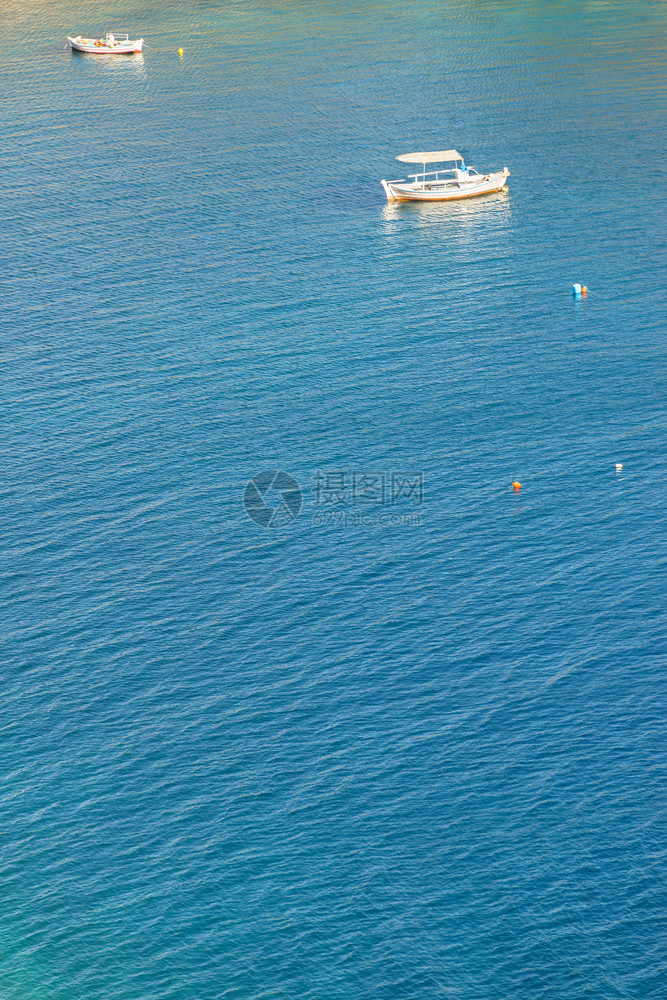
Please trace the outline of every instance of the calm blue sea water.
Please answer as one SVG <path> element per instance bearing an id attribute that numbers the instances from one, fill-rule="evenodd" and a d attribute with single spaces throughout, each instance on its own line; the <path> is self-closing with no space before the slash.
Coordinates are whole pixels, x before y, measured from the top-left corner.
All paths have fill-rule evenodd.
<path id="1" fill-rule="evenodd" d="M 581 2 L 315 3 L 5 0 L 0 11 L 0 319 L 2 419 L 0 677 L 0 988 L 3 1000 L 582 1000 L 657 1000 L 666 996 L 665 657 L 665 52 L 667 8 L 663 2 Z M 509 192 L 459 206 L 386 206 L 379 178 L 398 176 L 396 153 L 455 145 L 477 169 L 511 168 Z M 143 57 L 105 60 L 71 55 L 64 37 L 109 28 L 146 37 Z M 573 281 L 589 285 L 587 301 L 572 300 Z"/>

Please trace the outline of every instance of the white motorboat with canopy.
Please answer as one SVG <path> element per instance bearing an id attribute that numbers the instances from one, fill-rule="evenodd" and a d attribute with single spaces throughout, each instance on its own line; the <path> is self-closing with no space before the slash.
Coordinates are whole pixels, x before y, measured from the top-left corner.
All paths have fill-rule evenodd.
<path id="1" fill-rule="evenodd" d="M 126 32 L 122 34 L 107 32 L 103 38 L 85 38 L 81 36 L 68 37 L 68 41 L 73 51 L 99 55 L 112 54 L 116 55 L 137 53 L 142 51 L 144 39 L 131 40 Z"/>
<path id="2" fill-rule="evenodd" d="M 463 156 L 454 149 L 400 154 L 395 158 L 401 162 L 422 165 L 422 173 L 408 174 L 408 179 L 381 182 L 389 201 L 443 201 L 456 200 L 499 191 L 506 188 L 506 180 L 510 172 L 506 167 L 502 170 L 482 175 L 474 167 L 466 167 Z M 427 164 L 453 164 L 453 166 L 442 167 L 427 172 L 426 168 Z"/>

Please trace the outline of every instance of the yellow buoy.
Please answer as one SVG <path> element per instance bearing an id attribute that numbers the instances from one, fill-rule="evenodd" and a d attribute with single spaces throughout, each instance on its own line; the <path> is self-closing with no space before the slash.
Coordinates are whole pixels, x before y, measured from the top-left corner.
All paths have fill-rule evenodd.
<path id="1" fill-rule="evenodd" d="M 514 491 L 519 491 L 521 488 L 521 483 L 515 480 L 512 484 Z"/>
<path id="2" fill-rule="evenodd" d="M 178 51 L 178 53 L 181 57 L 183 54 L 183 48 L 179 48 Z"/>

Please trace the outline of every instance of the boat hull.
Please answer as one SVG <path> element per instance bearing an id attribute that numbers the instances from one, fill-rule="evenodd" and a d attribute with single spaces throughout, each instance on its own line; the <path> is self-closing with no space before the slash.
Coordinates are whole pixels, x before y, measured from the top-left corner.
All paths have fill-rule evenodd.
<path id="1" fill-rule="evenodd" d="M 410 184 L 406 183 L 382 181 L 388 201 L 398 201 L 439 202 L 460 200 L 497 192 L 505 187 L 510 171 L 506 169 L 480 177 L 479 182 L 471 181 L 425 184 L 414 183 Z"/>
<path id="2" fill-rule="evenodd" d="M 137 53 L 142 51 L 143 45 L 143 39 L 117 42 L 112 45 L 107 44 L 105 40 L 85 39 L 78 36 L 76 38 L 68 37 L 68 41 L 73 51 L 97 55 L 120 55 Z"/>

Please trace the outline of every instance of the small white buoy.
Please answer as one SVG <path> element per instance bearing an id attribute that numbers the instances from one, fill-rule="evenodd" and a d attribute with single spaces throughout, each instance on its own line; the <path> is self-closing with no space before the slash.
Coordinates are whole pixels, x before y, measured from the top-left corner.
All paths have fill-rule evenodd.
<path id="1" fill-rule="evenodd" d="M 580 284 L 576 283 L 572 285 L 572 289 L 574 297 L 581 297 L 582 291 L 582 287 Z"/>
<path id="2" fill-rule="evenodd" d="M 617 472 L 622 471 L 624 467 L 622 463 L 616 463 L 616 470 Z"/>

